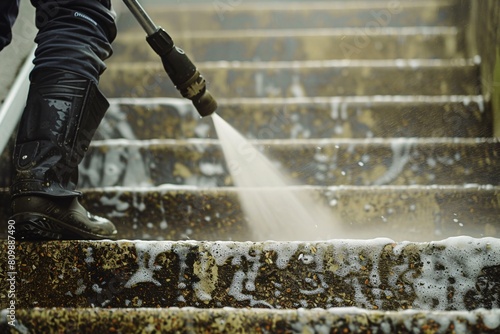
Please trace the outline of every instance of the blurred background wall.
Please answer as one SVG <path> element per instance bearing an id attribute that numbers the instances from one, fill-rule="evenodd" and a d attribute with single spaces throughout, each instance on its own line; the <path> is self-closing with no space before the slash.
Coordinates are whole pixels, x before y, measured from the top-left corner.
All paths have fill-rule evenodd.
<path id="1" fill-rule="evenodd" d="M 494 120 L 495 136 L 500 138 L 500 1 L 496 0 L 462 0 L 463 12 L 469 14 L 469 33 L 468 40 L 471 47 L 471 56 L 480 55 L 482 60 L 481 67 L 481 81 L 483 94 L 493 109 L 494 113 Z"/>

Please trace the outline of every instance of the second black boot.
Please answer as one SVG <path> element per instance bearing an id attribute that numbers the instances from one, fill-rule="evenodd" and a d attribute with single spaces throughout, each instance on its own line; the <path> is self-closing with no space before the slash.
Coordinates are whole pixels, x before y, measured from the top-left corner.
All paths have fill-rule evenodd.
<path id="1" fill-rule="evenodd" d="M 92 138 L 109 105 L 94 82 L 78 74 L 67 71 L 43 69 L 32 75 L 26 107 L 21 120 L 14 150 L 13 162 L 15 173 L 11 190 L 13 215 L 10 219 L 16 221 L 16 235 L 21 239 L 98 239 L 113 238 L 117 232 L 115 226 L 109 220 L 90 214 L 77 200 L 82 194 L 76 190 L 78 175 L 78 166 L 87 151 Z"/>

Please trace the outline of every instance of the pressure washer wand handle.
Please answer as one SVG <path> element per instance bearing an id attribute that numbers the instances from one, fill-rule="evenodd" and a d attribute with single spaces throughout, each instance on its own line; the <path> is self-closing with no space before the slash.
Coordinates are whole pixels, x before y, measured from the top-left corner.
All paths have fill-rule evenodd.
<path id="1" fill-rule="evenodd" d="M 212 96 L 206 88 L 206 82 L 195 66 L 186 55 L 184 51 L 175 45 L 172 39 L 164 29 L 155 25 L 149 16 L 137 0 L 123 0 L 129 9 L 147 33 L 146 39 L 155 52 L 160 56 L 165 70 L 176 87 L 184 98 L 190 99 L 200 115 L 205 116 L 211 115 L 217 108 L 217 102 Z"/>

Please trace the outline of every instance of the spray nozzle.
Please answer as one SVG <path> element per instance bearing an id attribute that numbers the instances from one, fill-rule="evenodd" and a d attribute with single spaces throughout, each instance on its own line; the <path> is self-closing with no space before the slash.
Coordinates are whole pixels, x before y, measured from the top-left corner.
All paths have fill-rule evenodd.
<path id="1" fill-rule="evenodd" d="M 155 25 L 139 3 L 134 0 L 124 0 L 125 3 L 143 27 L 147 34 L 147 41 L 156 53 L 160 56 L 165 70 L 176 87 L 180 92 L 183 97 L 191 100 L 194 106 L 202 117 L 210 115 L 217 109 L 217 103 L 206 87 L 206 81 L 182 49 L 176 46 L 172 39 L 164 29 Z"/>

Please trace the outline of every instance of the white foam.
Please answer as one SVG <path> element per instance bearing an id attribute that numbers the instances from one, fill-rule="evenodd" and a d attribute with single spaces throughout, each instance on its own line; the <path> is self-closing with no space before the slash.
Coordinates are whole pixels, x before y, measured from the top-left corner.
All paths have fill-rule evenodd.
<path id="1" fill-rule="evenodd" d="M 224 168 L 221 163 L 213 163 L 209 162 L 203 161 L 199 164 L 200 172 L 204 175 L 208 176 L 221 175 L 225 174 L 225 172 Z"/>
<path id="2" fill-rule="evenodd" d="M 389 183 L 397 178 L 402 172 L 407 163 L 409 162 L 411 150 L 414 144 L 414 143 L 411 139 L 403 138 L 392 138 L 390 143 L 393 155 L 392 158 L 392 163 L 388 170 L 383 175 L 373 182 L 374 185 L 381 185 Z"/>
<path id="3" fill-rule="evenodd" d="M 126 215 L 125 211 L 130 207 L 130 204 L 126 201 L 120 199 L 120 198 L 122 194 L 121 192 L 116 192 L 116 194 L 112 197 L 102 196 L 100 199 L 101 205 L 106 206 L 114 206 L 115 210 L 109 214 L 107 215 L 110 217 L 122 217 Z"/>
<path id="4" fill-rule="evenodd" d="M 101 294 L 103 289 L 101 287 L 100 288 L 98 284 L 93 284 L 92 286 L 92 290 L 97 293 L 100 294 Z"/>
<path id="5" fill-rule="evenodd" d="M 83 284 L 83 279 L 78 279 L 77 283 L 77 287 L 75 291 L 75 295 L 81 295 L 86 290 L 86 286 L 87 285 Z"/>
<path id="6" fill-rule="evenodd" d="M 161 287 L 161 283 L 154 278 L 154 272 L 159 270 L 162 268 L 155 264 L 156 257 L 161 253 L 170 251 L 172 247 L 172 243 L 168 242 L 140 241 L 136 241 L 135 245 L 137 256 L 138 269 L 130 278 L 124 286 L 130 288 L 139 283 L 150 282 Z M 150 256 L 146 263 L 146 254 Z"/>
<path id="7" fill-rule="evenodd" d="M 275 267 L 280 270 L 287 270 L 292 260 L 294 265 L 303 265 L 306 271 L 315 275 L 305 275 L 300 283 L 301 289 L 297 292 L 304 296 L 323 294 L 331 288 L 330 283 L 325 278 L 325 271 L 329 271 L 336 276 L 340 277 L 354 289 L 354 305 L 370 309 L 376 307 L 382 309 L 386 297 L 395 297 L 392 291 L 398 291 L 402 288 L 401 281 L 405 282 L 404 292 L 416 296 L 411 308 L 423 310 L 448 310 L 452 309 L 465 310 L 466 294 L 472 291 L 479 293 L 476 286 L 483 268 L 500 265 L 500 240 L 492 238 L 475 239 L 468 237 L 456 237 L 437 242 L 427 243 L 410 243 L 406 242 L 395 244 L 393 240 L 384 238 L 369 240 L 338 240 L 315 243 L 291 242 L 292 243 L 268 242 L 257 245 L 251 242 L 231 242 L 227 241 L 195 243 L 191 242 L 153 242 L 135 241 L 138 269 L 125 285 L 128 289 L 138 283 L 147 282 L 162 285 L 153 275 L 163 268 L 155 263 L 156 258 L 160 253 L 172 251 L 177 255 L 179 268 L 177 289 L 182 290 L 192 286 L 198 300 L 204 302 L 211 301 L 218 282 L 220 267 L 231 265 L 237 269 L 230 281 L 228 294 L 239 301 L 248 301 L 251 306 L 260 306 L 271 307 L 271 302 L 259 299 L 256 292 L 259 288 L 256 284 L 256 279 L 261 273 L 264 264 Z M 200 280 L 194 283 L 187 281 L 185 275 L 188 269 L 187 258 L 195 249 L 199 256 L 194 263 L 193 272 Z M 269 282 L 275 290 L 269 292 L 275 296 L 280 296 L 286 287 L 286 282 Z M 488 315 L 484 323 L 492 329 L 500 326 L 499 320 L 492 315 Z M 389 268 L 380 267 L 382 253 L 388 257 L 383 261 L 398 261 L 398 265 L 391 265 L 389 273 L 383 272 Z M 86 289 L 82 279 L 75 294 L 81 294 Z M 342 300 L 330 295 L 328 302 L 342 303 Z M 369 268 L 365 279 L 361 282 L 359 274 Z M 411 258 L 406 252 L 418 254 L 419 259 Z M 500 307 L 499 301 L 493 301 L 493 308 Z M 444 326 L 449 319 L 438 319 Z M 423 267 L 410 265 L 410 259 L 412 264 L 421 263 Z M 392 251 L 386 254 L 388 245 Z"/>
<path id="8" fill-rule="evenodd" d="M 85 250 L 87 255 L 86 256 L 85 261 L 88 265 L 89 264 L 94 262 L 93 253 L 93 249 L 92 247 L 87 247 Z"/>
<path id="9" fill-rule="evenodd" d="M 484 323 L 488 328 L 493 329 L 500 328 L 500 314 L 498 313 L 498 309 L 497 311 L 489 310 L 482 310 L 481 313 L 483 320 Z"/>
<path id="10" fill-rule="evenodd" d="M 476 283 L 483 267 L 500 265 L 500 240 L 492 238 L 475 239 L 466 236 L 449 238 L 443 241 L 430 243 L 429 252 L 421 252 L 422 275 L 414 280 L 413 285 L 417 298 L 414 303 L 415 308 L 428 310 L 433 309 L 441 310 L 450 309 L 466 309 L 465 300 L 466 293 L 470 291 L 476 291 Z M 500 307 L 500 301 L 496 301 L 494 307 Z M 451 296 L 449 292 L 450 287 L 455 291 Z"/>
<path id="11" fill-rule="evenodd" d="M 296 252 L 299 246 L 299 242 L 290 242 L 288 243 L 266 243 L 264 246 L 264 251 L 273 251 L 277 253 L 276 266 L 280 269 L 286 269 L 291 258 Z"/>

